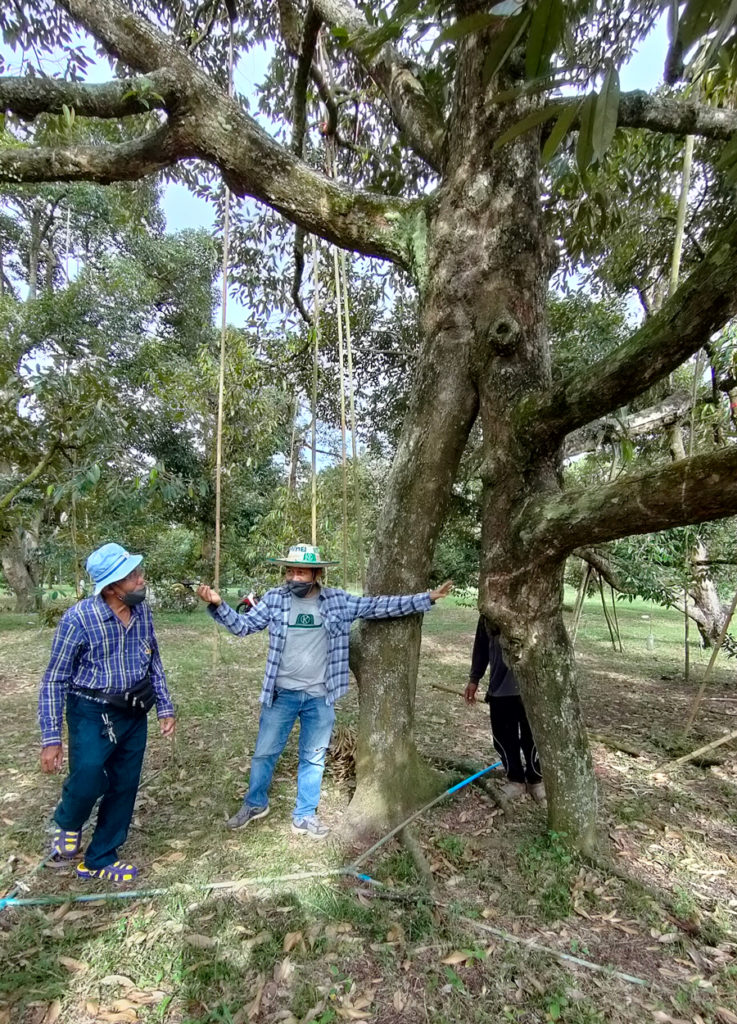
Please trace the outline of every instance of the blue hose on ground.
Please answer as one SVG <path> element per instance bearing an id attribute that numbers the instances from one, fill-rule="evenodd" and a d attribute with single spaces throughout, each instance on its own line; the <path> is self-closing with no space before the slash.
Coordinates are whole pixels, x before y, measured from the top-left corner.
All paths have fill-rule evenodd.
<path id="1" fill-rule="evenodd" d="M 357 867 L 373 853 L 414 820 L 436 804 L 502 764 L 498 761 L 449 788 L 413 814 L 371 847 L 351 864 L 343 868 L 329 869 L 323 872 L 307 872 L 275 876 L 258 876 L 254 878 L 206 884 L 201 886 L 173 886 L 161 888 L 75 895 L 69 894 L 53 894 L 32 898 L 16 898 L 17 887 L 4 897 L 0 897 L 0 912 L 7 907 L 55 905 L 67 903 L 81 903 L 128 899 L 147 899 L 177 891 L 196 891 L 244 887 L 249 884 L 267 884 L 309 878 L 318 878 L 343 875 L 354 877 L 371 884 L 382 885 L 370 876 L 357 871 Z M 44 858 L 39 867 L 49 858 Z"/>

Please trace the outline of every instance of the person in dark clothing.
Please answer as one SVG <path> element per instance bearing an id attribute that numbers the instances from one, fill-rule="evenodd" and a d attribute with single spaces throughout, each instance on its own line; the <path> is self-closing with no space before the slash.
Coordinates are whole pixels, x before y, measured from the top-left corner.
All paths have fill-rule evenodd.
<path id="1" fill-rule="evenodd" d="M 528 792 L 537 803 L 545 801 L 545 792 L 537 750 L 524 707 L 516 678 L 504 661 L 498 632 L 480 615 L 475 636 L 469 681 L 464 694 L 467 703 L 474 703 L 479 683 L 489 666 L 489 684 L 485 700 L 489 704 L 493 743 L 502 760 L 508 778 L 501 791 L 510 799 L 516 799 Z"/>

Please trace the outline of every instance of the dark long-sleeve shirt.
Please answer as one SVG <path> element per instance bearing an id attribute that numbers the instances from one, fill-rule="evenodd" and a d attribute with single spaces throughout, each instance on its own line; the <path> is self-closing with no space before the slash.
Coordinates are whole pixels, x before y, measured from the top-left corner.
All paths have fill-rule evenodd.
<path id="1" fill-rule="evenodd" d="M 516 678 L 504 661 L 499 636 L 488 631 L 483 617 L 479 617 L 473 648 L 470 675 L 470 682 L 478 684 L 483 677 L 488 666 L 490 671 L 487 698 L 501 696 L 514 696 L 520 693 Z"/>

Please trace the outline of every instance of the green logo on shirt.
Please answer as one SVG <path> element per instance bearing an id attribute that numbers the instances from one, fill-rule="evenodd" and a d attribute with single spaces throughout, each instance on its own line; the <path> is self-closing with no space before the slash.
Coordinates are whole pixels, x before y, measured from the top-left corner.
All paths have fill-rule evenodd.
<path id="1" fill-rule="evenodd" d="M 301 613 L 296 617 L 295 625 L 299 627 L 311 627 L 315 625 L 313 613 Z"/>

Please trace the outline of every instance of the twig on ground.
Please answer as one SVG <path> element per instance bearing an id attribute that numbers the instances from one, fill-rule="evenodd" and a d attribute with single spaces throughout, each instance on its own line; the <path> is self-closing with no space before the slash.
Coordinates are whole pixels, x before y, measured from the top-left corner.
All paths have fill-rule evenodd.
<path id="1" fill-rule="evenodd" d="M 461 917 L 457 919 L 464 923 L 484 932 L 492 934 L 504 941 L 521 945 L 536 952 L 544 953 L 585 968 L 592 971 L 603 973 L 616 977 L 629 983 L 645 986 L 653 986 L 652 982 L 617 970 L 608 966 L 592 962 L 538 943 L 530 939 L 512 934 L 466 917 Z"/>
<path id="2" fill-rule="evenodd" d="M 737 738 L 737 730 L 735 730 L 675 760 L 654 770 L 663 772 L 672 770 L 678 765 L 694 759 L 705 753 L 706 753 L 719 746 Z"/>
<path id="3" fill-rule="evenodd" d="M 644 752 L 625 741 L 617 739 L 606 734 L 589 732 L 590 739 L 600 743 L 610 749 L 628 754 L 629 756 L 637 758 L 643 756 Z"/>

